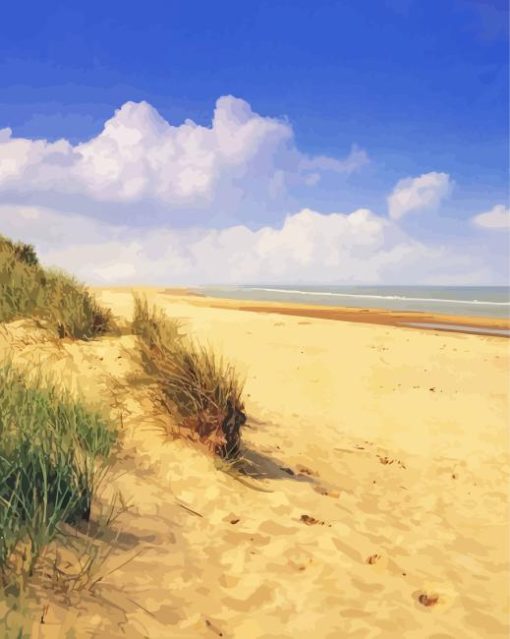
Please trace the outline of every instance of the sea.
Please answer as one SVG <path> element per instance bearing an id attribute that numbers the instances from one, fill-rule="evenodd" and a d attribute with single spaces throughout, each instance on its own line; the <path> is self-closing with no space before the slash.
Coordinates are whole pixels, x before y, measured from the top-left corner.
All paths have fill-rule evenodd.
<path id="1" fill-rule="evenodd" d="M 259 285 L 221 286 L 201 286 L 198 291 L 207 296 L 231 299 L 288 302 L 326 306 L 338 306 L 364 308 L 374 308 L 401 311 L 416 311 L 465 317 L 473 316 L 510 319 L 510 287 L 504 286 L 363 286 Z"/>

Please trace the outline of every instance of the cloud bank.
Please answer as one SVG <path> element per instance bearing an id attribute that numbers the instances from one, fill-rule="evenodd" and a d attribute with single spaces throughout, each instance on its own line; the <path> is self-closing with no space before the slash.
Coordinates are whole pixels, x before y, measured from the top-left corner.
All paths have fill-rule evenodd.
<path id="1" fill-rule="evenodd" d="M 105 123 L 102 131 L 89 141 L 74 145 L 64 139 L 53 142 L 13 137 L 11 129 L 0 129 L 0 194 L 25 196 L 29 193 L 45 196 L 45 202 L 57 207 L 74 195 L 93 203 L 143 205 L 150 203 L 165 212 L 165 218 L 171 222 L 173 212 L 191 211 L 202 214 L 202 220 L 239 215 L 252 209 L 263 218 L 265 212 L 281 216 L 288 204 L 288 190 L 299 184 L 315 186 L 325 172 L 350 174 L 368 162 L 367 153 L 354 145 L 349 155 L 343 159 L 321 156 L 310 156 L 299 151 L 295 144 L 293 128 L 284 120 L 260 116 L 243 100 L 225 95 L 217 100 L 210 127 L 200 126 L 189 120 L 178 126 L 171 125 L 147 102 L 127 102 Z M 123 208 L 117 208 L 120 217 Z"/>
<path id="2" fill-rule="evenodd" d="M 257 230 L 238 225 L 223 229 L 178 229 L 158 228 L 146 229 L 141 232 L 126 225 L 115 225 L 74 214 L 65 214 L 44 208 L 0 206 L 0 228 L 10 236 L 35 243 L 44 262 L 66 268 L 87 282 L 99 284 L 112 283 L 125 284 L 142 283 L 165 284 L 308 283 L 458 283 L 467 279 L 476 284 L 490 274 L 484 263 L 442 247 L 427 246 L 406 235 L 394 222 L 365 209 L 359 209 L 350 213 L 321 213 L 307 209 L 288 216 L 281 226 L 265 226 Z"/>
<path id="3" fill-rule="evenodd" d="M 218 98 L 210 126 L 201 126 L 189 120 L 175 127 L 146 102 L 126 102 L 92 139 L 74 145 L 64 139 L 53 141 L 16 138 L 10 129 L 0 129 L 0 233 L 35 244 L 43 262 L 69 270 L 88 283 L 210 284 L 215 283 L 374 283 L 473 284 L 501 281 L 503 246 L 500 234 L 491 234 L 491 244 L 478 242 L 479 228 L 508 228 L 509 210 L 500 205 L 473 218 L 472 225 L 460 220 L 462 240 L 442 244 L 421 241 L 405 232 L 401 220 L 408 215 L 437 208 L 451 192 L 453 182 L 446 172 L 431 172 L 398 181 L 388 198 L 388 217 L 365 208 L 339 212 L 319 212 L 308 208 L 307 198 L 326 175 L 338 179 L 361 169 L 370 161 L 366 151 L 354 145 L 345 158 L 306 154 L 297 147 L 292 127 L 286 120 L 257 115 L 247 102 L 230 96 Z"/>

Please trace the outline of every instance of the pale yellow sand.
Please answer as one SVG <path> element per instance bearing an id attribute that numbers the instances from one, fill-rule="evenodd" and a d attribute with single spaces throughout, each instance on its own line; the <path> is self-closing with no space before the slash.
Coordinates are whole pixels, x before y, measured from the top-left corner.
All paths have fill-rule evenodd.
<path id="1" fill-rule="evenodd" d="M 79 617 L 68 617 L 80 637 L 287 638 L 370 639 L 399 637 L 441 639 L 508 637 L 509 541 L 509 339 L 221 309 L 192 304 L 190 299 L 148 291 L 152 299 L 186 322 L 187 330 L 222 351 L 246 377 L 246 407 L 250 418 L 243 434 L 248 456 L 261 476 L 241 482 L 216 468 L 212 460 L 185 442 L 165 441 L 161 421 L 150 400 L 150 384 L 134 359 L 135 339 L 129 335 L 86 343 L 42 344 L 27 323 L 14 323 L 0 339 L 0 348 L 14 345 L 17 362 L 39 362 L 90 398 L 122 412 L 125 440 L 107 489 L 119 488 L 132 508 L 118 520 L 122 532 L 109 565 L 113 569 L 132 556 L 133 560 L 106 577 L 94 595 L 79 595 Z M 41 637 L 57 636 L 66 615 L 54 596 L 44 626 L 36 625 Z M 132 299 L 128 291 L 102 291 L 99 297 L 119 315 L 130 316 Z M 428 607 L 418 600 L 424 593 L 438 602 Z M 309 526 L 302 515 L 318 520 Z"/>

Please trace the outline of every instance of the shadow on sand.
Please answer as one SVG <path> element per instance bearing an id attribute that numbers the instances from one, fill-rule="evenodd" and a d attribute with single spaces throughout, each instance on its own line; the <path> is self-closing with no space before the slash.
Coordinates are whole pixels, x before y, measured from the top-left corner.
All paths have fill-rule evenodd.
<path id="1" fill-rule="evenodd" d="M 289 479 L 300 482 L 311 483 L 315 483 L 315 479 L 308 475 L 294 470 L 278 460 L 270 456 L 248 448 L 242 448 L 241 457 L 236 464 L 236 469 L 244 475 L 256 479 Z"/>

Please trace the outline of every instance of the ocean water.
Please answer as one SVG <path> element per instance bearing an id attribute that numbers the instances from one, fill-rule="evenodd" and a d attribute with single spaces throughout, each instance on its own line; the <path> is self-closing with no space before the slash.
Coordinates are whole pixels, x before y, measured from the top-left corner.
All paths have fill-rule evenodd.
<path id="1" fill-rule="evenodd" d="M 308 286 L 245 285 L 241 286 L 214 286 L 200 287 L 199 291 L 206 295 L 221 298 L 249 300 L 291 302 L 327 306 L 340 306 L 364 308 L 376 308 L 401 311 L 417 311 L 460 316 L 477 316 L 499 318 L 510 318 L 510 287 L 498 286 L 475 287 L 471 286 L 443 286 L 439 287 L 425 286 Z"/>

